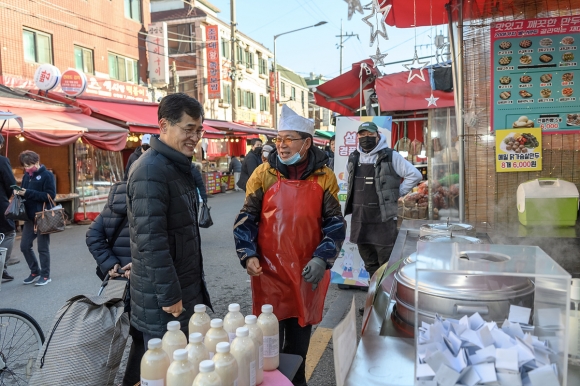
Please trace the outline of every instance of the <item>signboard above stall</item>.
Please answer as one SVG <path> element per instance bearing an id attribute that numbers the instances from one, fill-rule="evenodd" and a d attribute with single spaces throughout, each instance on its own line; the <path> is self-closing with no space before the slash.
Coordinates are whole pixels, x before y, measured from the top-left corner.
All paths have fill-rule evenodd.
<path id="1" fill-rule="evenodd" d="M 87 81 L 86 77 L 84 73 L 73 69 L 69 69 L 63 73 L 61 78 L 60 85 L 63 93 L 71 97 L 75 97 L 81 95 L 86 89 L 87 85 Z"/>
<path id="2" fill-rule="evenodd" d="M 491 81 L 492 130 L 516 129 L 521 130 L 534 127 L 540 127 L 543 133 L 554 133 L 567 134 L 580 132 L 580 88 L 576 82 L 580 81 L 580 76 L 578 44 L 580 44 L 580 15 L 559 17 L 501 22 L 493 24 L 491 30 L 491 67 L 493 68 Z"/>
<path id="3" fill-rule="evenodd" d="M 50 64 L 41 64 L 36 70 L 34 76 L 34 82 L 36 86 L 39 90 L 45 91 L 49 91 L 54 89 L 58 85 L 61 75 L 60 70 L 56 67 Z"/>

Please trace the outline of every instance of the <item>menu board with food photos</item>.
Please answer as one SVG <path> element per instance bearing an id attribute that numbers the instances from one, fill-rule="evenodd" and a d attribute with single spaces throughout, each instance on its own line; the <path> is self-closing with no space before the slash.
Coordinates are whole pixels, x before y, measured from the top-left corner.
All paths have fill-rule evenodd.
<path id="1" fill-rule="evenodd" d="M 501 22 L 493 23 L 491 30 L 491 57 L 492 77 L 491 81 L 492 125 L 491 130 L 541 128 L 543 133 L 555 133 L 568 134 L 580 132 L 580 66 L 580 53 L 577 48 L 580 44 L 580 15 L 550 18 Z"/>

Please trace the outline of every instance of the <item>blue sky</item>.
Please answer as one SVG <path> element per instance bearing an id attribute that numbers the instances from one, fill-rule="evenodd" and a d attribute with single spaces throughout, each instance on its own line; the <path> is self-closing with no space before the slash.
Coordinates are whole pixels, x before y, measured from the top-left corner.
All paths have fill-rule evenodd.
<path id="1" fill-rule="evenodd" d="M 368 58 L 376 52 L 376 40 L 373 47 L 369 47 L 370 29 L 361 19 L 371 12 L 366 10 L 364 15 L 357 13 L 348 21 L 348 4 L 343 0 L 236 0 L 236 15 L 239 30 L 272 50 L 274 35 L 315 24 L 327 20 L 328 24 L 282 36 L 277 39 L 277 62 L 306 77 L 312 72 L 331 78 L 339 76 L 339 51 L 336 47 L 339 41 L 341 18 L 343 22 L 343 34 L 350 33 L 358 34 L 360 39 L 353 37 L 343 43 L 343 71 L 350 70 L 352 63 Z M 409 59 L 409 63 L 414 55 L 415 28 L 399 29 L 387 26 L 388 41 L 379 37 L 381 51 L 388 54 L 385 63 Z M 442 30 L 446 36 L 446 26 L 417 28 L 417 49 L 419 57 L 435 55 L 435 47 L 431 44 L 436 33 Z M 217 15 L 224 21 L 230 21 L 230 0 L 209 0 L 222 11 Z M 406 70 L 400 63 L 380 68 L 383 73 L 392 73 Z M 362 5 L 369 4 L 371 0 L 361 0 Z"/>

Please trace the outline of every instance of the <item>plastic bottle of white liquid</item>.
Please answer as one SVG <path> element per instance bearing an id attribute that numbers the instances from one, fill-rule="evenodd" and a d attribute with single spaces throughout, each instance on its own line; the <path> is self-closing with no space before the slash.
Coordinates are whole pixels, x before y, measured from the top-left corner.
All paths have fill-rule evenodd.
<path id="1" fill-rule="evenodd" d="M 570 295 L 571 301 L 574 305 L 574 310 L 570 310 L 569 323 L 569 335 L 568 339 L 569 355 L 573 357 L 577 361 L 580 356 L 580 313 L 579 309 L 580 305 L 580 279 L 574 278 L 576 279 L 572 279 L 571 296 Z"/>
<path id="2" fill-rule="evenodd" d="M 173 360 L 173 352 L 178 349 L 184 349 L 187 344 L 187 339 L 184 333 L 180 330 L 181 326 L 180 322 L 176 321 L 172 321 L 167 324 L 168 331 L 164 334 L 162 341 L 162 345 L 163 349 L 167 354 L 171 361 Z"/>
<path id="3" fill-rule="evenodd" d="M 192 363 L 188 359 L 188 352 L 184 349 L 179 349 L 174 351 L 173 356 L 173 361 L 168 368 L 166 382 L 168 386 L 191 386 L 196 376 Z"/>
<path id="4" fill-rule="evenodd" d="M 199 304 L 194 306 L 194 313 L 190 319 L 188 329 L 189 334 L 196 332 L 200 332 L 204 337 L 210 327 L 210 318 L 206 311 L 206 306 L 203 304 Z"/>
<path id="5" fill-rule="evenodd" d="M 254 315 L 247 315 L 245 318 L 245 323 L 246 323 L 244 327 L 248 328 L 250 337 L 253 341 L 256 349 L 256 356 L 257 360 L 256 371 L 256 384 L 258 385 L 262 384 L 263 380 L 263 334 L 261 328 L 257 324 L 257 317 Z"/>
<path id="6" fill-rule="evenodd" d="M 231 344 L 230 352 L 234 356 L 238 364 L 238 386 L 256 386 L 256 365 L 257 365 L 255 356 L 256 352 L 255 346 L 252 339 L 249 336 L 249 330 L 245 327 L 239 327 L 236 332 L 236 337 Z"/>
<path id="7" fill-rule="evenodd" d="M 199 372 L 194 381 L 192 386 L 224 386 L 219 376 L 215 371 L 215 363 L 211 360 L 205 360 L 200 363 L 199 368 Z"/>
<path id="8" fill-rule="evenodd" d="M 240 304 L 234 303 L 229 305 L 228 309 L 228 313 L 224 319 L 224 330 L 228 333 L 229 339 L 230 344 L 236 336 L 236 329 L 244 326 L 245 322 L 244 321 L 244 317 L 240 311 Z"/>
<path id="9" fill-rule="evenodd" d="M 199 364 L 204 360 L 210 360 L 209 353 L 203 342 L 203 337 L 201 333 L 192 333 L 189 337 L 189 343 L 186 347 L 188 354 L 188 359 L 191 363 L 193 367 L 194 376 L 198 375 Z"/>
<path id="10" fill-rule="evenodd" d="M 165 386 L 167 371 L 170 364 L 170 361 L 166 353 L 162 348 L 162 343 L 161 339 L 156 338 L 148 341 L 148 349 L 141 361 L 140 368 L 141 386 Z"/>
<path id="11" fill-rule="evenodd" d="M 210 360 L 215 355 L 216 349 L 216 345 L 220 342 L 229 342 L 229 338 L 228 333 L 224 330 L 223 325 L 223 319 L 214 319 L 210 323 L 211 327 L 206 334 L 204 340 L 204 344 L 209 353 Z"/>
<path id="12" fill-rule="evenodd" d="M 261 329 L 263 333 L 263 367 L 264 371 L 271 371 L 277 369 L 279 365 L 279 327 L 278 320 L 274 314 L 272 305 L 266 304 L 262 306 L 262 313 L 258 318 L 258 325 Z"/>
<path id="13" fill-rule="evenodd" d="M 219 342 L 216 347 L 216 353 L 213 359 L 215 366 L 215 371 L 219 376 L 224 386 L 238 386 L 238 365 L 236 359 L 230 352 L 230 344 L 226 342 Z"/>

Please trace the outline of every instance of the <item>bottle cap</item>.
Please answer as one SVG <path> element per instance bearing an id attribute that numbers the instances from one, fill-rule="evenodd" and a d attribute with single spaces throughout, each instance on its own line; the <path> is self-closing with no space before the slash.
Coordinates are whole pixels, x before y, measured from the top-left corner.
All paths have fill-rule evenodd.
<path id="1" fill-rule="evenodd" d="M 240 327 L 236 329 L 236 336 L 239 337 L 245 337 L 249 336 L 249 332 L 248 328 L 244 327 Z"/>
<path id="2" fill-rule="evenodd" d="M 254 315 L 247 315 L 245 318 L 245 323 L 248 325 L 252 325 L 257 323 L 257 317 Z"/>
<path id="3" fill-rule="evenodd" d="M 176 360 L 187 360 L 188 358 L 188 351 L 184 349 L 177 349 L 179 350 L 175 350 L 173 354 L 173 359 Z"/>
<path id="4" fill-rule="evenodd" d="M 181 326 L 180 322 L 176 321 L 170 321 L 172 322 L 168 322 L 167 327 L 168 331 L 175 331 L 180 330 Z"/>
<path id="5" fill-rule="evenodd" d="M 203 304 L 197 304 L 199 305 L 195 305 L 194 310 L 195 313 L 202 313 L 206 312 L 206 306 Z"/>
<path id="6" fill-rule="evenodd" d="M 191 333 L 189 336 L 189 343 L 198 343 L 203 342 L 204 337 L 203 336 L 201 333 L 197 332 L 195 333 Z"/>
<path id="7" fill-rule="evenodd" d="M 221 353 L 225 353 L 230 352 L 230 343 L 226 342 L 221 342 L 216 345 L 216 352 Z"/>
<path id="8" fill-rule="evenodd" d="M 264 304 L 261 309 L 262 312 L 265 313 L 273 313 L 273 306 L 269 304 Z"/>
<path id="9" fill-rule="evenodd" d="M 234 304 L 230 304 L 228 308 L 228 311 L 233 312 L 239 312 L 240 310 L 240 305 L 236 303 L 232 303 Z"/>
<path id="10" fill-rule="evenodd" d="M 148 341 L 148 349 L 157 349 L 162 347 L 162 340 L 158 338 L 153 338 Z"/>
<path id="11" fill-rule="evenodd" d="M 215 369 L 215 365 L 213 361 L 211 360 L 204 360 L 200 363 L 199 368 L 199 370 L 201 373 L 205 373 L 214 371 Z"/>
<path id="12" fill-rule="evenodd" d="M 210 323 L 211 328 L 219 328 L 223 327 L 223 320 L 221 319 L 212 319 Z"/>

